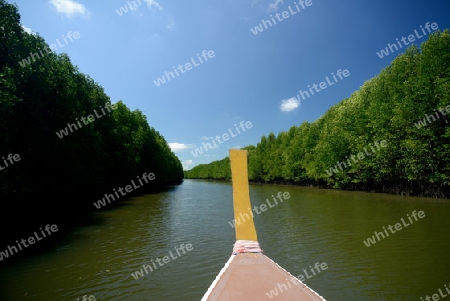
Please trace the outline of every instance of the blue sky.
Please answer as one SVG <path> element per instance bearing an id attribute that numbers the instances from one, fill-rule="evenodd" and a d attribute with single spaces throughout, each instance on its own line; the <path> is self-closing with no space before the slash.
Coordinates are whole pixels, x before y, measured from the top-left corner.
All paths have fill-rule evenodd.
<path id="1" fill-rule="evenodd" d="M 376 75 L 391 62 L 394 57 L 405 50 L 406 46 L 382 58 L 377 55 L 380 50 L 411 34 L 416 36 L 414 44 L 419 45 L 428 38 L 419 27 L 436 22 L 440 30 L 450 28 L 450 2 L 442 0 L 422 1 L 410 0 L 378 1 L 344 0 L 338 1 L 302 0 L 303 5 L 296 0 L 236 0 L 218 1 L 112 0 L 108 1 L 66 0 L 19 0 L 11 3 L 17 3 L 24 28 L 40 35 L 50 44 L 55 44 L 58 38 L 62 46 L 55 51 L 68 53 L 73 64 L 103 87 L 113 102 L 121 100 L 132 110 L 139 109 L 145 114 L 150 125 L 164 136 L 186 169 L 226 157 L 229 149 L 258 143 L 261 137 L 272 132 L 277 134 L 305 121 L 312 122 L 325 113 L 331 106 L 348 97 L 366 81 Z M 225 133 L 230 134 L 228 142 L 216 143 L 217 147 L 195 156 L 191 153 L 210 137 L 221 136 Z M 300 90 L 308 92 L 308 85 L 326 83 L 326 76 L 332 84 L 312 94 L 299 102 L 295 98 Z M 235 128 L 242 121 L 252 123 L 252 127 L 238 134 Z M 251 29 L 261 24 L 264 19 L 267 27 L 255 35 Z M 348 70 L 347 77 L 332 79 L 339 69 Z M 174 78 L 155 84 L 165 73 L 172 72 Z M 79 39 L 67 40 L 69 31 L 79 33 Z M 273 22 L 271 28 L 266 20 Z M 177 76 L 172 66 L 177 67 Z"/>

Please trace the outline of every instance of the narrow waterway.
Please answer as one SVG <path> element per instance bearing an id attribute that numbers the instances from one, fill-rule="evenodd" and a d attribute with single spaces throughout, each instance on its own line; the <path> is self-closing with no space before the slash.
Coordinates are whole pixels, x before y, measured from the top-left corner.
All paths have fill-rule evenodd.
<path id="1" fill-rule="evenodd" d="M 200 300 L 203 295 L 231 254 L 235 233 L 229 222 L 233 220 L 232 184 L 190 180 L 185 180 L 183 184 L 161 193 L 132 198 L 113 208 L 105 208 L 92 213 L 91 222 L 66 235 L 54 249 L 0 269 L 0 301 L 30 300 L 82 300 L 84 295 L 93 296 L 98 300 L 156 300 L 160 301 L 183 300 Z M 437 199 L 402 197 L 382 194 L 336 191 L 301 187 L 250 185 L 251 202 L 257 206 L 269 201 L 272 207 L 259 214 L 254 212 L 259 241 L 264 253 L 295 276 L 304 275 L 316 262 L 325 263 L 329 267 L 304 282 L 328 300 L 418 300 L 446 290 L 444 285 L 450 286 L 450 242 L 448 233 L 450 228 L 450 201 Z M 385 236 L 369 247 L 363 242 L 374 235 L 374 231 L 383 232 Z M 130 275 L 141 269 L 144 264 L 156 267 L 137 279 Z M 271 196 L 281 192 L 289 192 L 290 198 L 275 204 Z M 414 211 L 423 213 L 422 217 L 411 217 Z M 401 223 L 401 229 L 396 231 L 395 223 Z"/>

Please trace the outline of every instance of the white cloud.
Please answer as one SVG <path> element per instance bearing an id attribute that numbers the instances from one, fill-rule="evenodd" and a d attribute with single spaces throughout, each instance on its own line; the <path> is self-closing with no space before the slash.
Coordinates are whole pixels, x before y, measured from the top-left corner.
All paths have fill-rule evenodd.
<path id="1" fill-rule="evenodd" d="M 283 0 L 275 0 L 275 2 L 270 4 L 269 3 L 268 11 L 278 11 L 279 7 L 277 6 L 281 3 L 283 3 Z"/>
<path id="2" fill-rule="evenodd" d="M 189 148 L 193 148 L 194 146 L 190 144 L 186 144 L 174 142 L 172 143 L 168 143 L 168 144 L 172 151 L 182 151 Z"/>
<path id="3" fill-rule="evenodd" d="M 169 143 L 169 146 L 173 152 L 174 151 L 183 150 L 187 148 L 186 144 L 184 144 L 175 142 L 173 143 Z"/>
<path id="4" fill-rule="evenodd" d="M 49 4 L 50 3 L 55 7 L 57 12 L 61 14 L 65 15 L 69 17 L 73 17 L 75 15 L 87 16 L 87 11 L 84 5 L 73 1 L 71 0 L 49 0 Z"/>
<path id="5" fill-rule="evenodd" d="M 201 139 L 204 140 L 209 140 L 210 138 L 206 136 L 202 136 Z"/>
<path id="6" fill-rule="evenodd" d="M 169 31 L 174 31 L 175 29 L 175 25 L 173 19 L 169 18 L 171 19 L 168 19 L 168 23 L 167 28 Z"/>
<path id="7" fill-rule="evenodd" d="M 185 160 L 187 161 L 182 161 L 183 170 L 188 170 L 192 167 L 193 163 L 194 165 L 193 160 Z"/>
<path id="8" fill-rule="evenodd" d="M 286 112 L 288 112 L 294 110 L 300 106 L 300 101 L 294 98 L 292 98 L 285 100 L 284 98 L 281 102 L 281 106 L 280 107 L 281 111 Z"/>
<path id="9" fill-rule="evenodd" d="M 28 33 L 28 34 L 32 34 L 33 33 L 31 29 L 31 28 L 28 27 L 24 25 L 21 25 L 24 31 Z"/>
<path id="10" fill-rule="evenodd" d="M 160 10 L 164 9 L 163 8 L 159 3 L 154 0 L 144 0 L 147 4 L 147 6 L 151 8 L 153 6 L 154 6 Z"/>

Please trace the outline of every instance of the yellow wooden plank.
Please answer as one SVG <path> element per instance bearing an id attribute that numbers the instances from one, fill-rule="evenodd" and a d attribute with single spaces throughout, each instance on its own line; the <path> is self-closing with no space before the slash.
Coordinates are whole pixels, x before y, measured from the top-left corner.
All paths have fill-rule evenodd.
<path id="1" fill-rule="evenodd" d="M 229 152 L 232 176 L 233 198 L 234 211 L 236 240 L 248 240 L 257 241 L 257 235 L 252 213 L 249 192 L 247 158 L 247 150 L 238 150 L 230 149 Z"/>

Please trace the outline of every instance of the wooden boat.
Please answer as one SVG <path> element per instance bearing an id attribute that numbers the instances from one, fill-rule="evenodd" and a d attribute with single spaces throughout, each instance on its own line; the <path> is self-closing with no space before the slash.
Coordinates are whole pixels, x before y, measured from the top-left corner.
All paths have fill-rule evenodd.
<path id="1" fill-rule="evenodd" d="M 257 238 L 256 230 L 252 216 L 250 220 L 235 226 L 236 240 L 232 254 L 203 297 L 200 301 L 248 301 L 273 299 L 278 301 L 313 300 L 325 301 L 325 299 L 262 253 Z M 232 175 L 234 218 L 238 217 L 240 213 L 248 212 L 248 208 L 251 208 L 249 193 L 247 162 L 247 150 L 229 150 Z M 272 293 L 277 289 L 277 294 Z"/>

